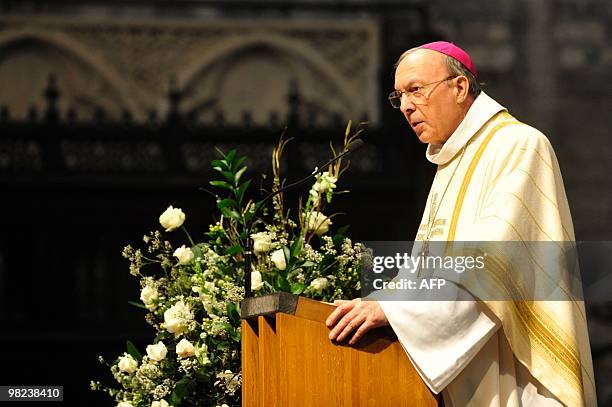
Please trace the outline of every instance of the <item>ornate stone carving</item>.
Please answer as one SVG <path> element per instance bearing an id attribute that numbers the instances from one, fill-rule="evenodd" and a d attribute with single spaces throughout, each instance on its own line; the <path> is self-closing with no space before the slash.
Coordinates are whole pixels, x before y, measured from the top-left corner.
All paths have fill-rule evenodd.
<path id="1" fill-rule="evenodd" d="M 136 120 L 145 120 L 152 108 L 165 115 L 167 108 L 167 94 L 171 78 L 175 78 L 184 95 L 180 109 L 184 113 L 211 115 L 221 112 L 229 123 L 241 122 L 243 110 L 250 110 L 254 124 L 267 123 L 272 112 L 282 119 L 287 113 L 286 99 L 291 81 L 297 82 L 301 97 L 306 105 L 322 114 L 339 115 L 343 120 L 367 117 L 374 123 L 378 120 L 377 60 L 370 56 L 378 54 L 377 23 L 365 21 L 279 21 L 271 20 L 249 21 L 237 20 L 195 21 L 82 19 L 78 20 L 37 16 L 33 17 L 0 17 L 0 50 L 8 56 L 0 62 L 0 79 L 9 84 L 20 65 L 15 61 L 26 53 L 28 63 L 42 76 L 52 69 L 61 83 L 73 84 L 76 90 L 61 89 L 63 106 L 77 103 L 79 109 L 105 108 L 111 118 L 117 118 L 123 110 L 131 110 Z M 37 103 L 29 93 L 16 107 L 15 116 L 25 116 L 24 105 Z M 22 48 L 26 41 L 36 42 L 36 47 Z M 12 100 L 1 100 L 6 104 L 13 110 Z"/>

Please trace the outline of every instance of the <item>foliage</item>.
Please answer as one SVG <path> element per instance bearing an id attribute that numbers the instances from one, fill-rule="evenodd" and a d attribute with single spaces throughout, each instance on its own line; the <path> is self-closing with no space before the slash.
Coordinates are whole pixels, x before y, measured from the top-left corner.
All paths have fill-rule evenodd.
<path id="1" fill-rule="evenodd" d="M 318 175 L 307 196 L 298 200 L 297 219 L 292 219 L 282 193 L 274 195 L 270 200 L 256 202 L 247 198 L 252 181 L 246 178 L 246 157 L 240 157 L 234 149 L 211 163 L 217 175 L 210 183 L 218 191 L 215 195 L 218 219 L 198 242 L 193 241 L 183 223 L 186 217 L 181 209 L 170 206 L 160 217 L 160 223 L 166 232 L 154 231 L 144 237 L 144 249 L 127 246 L 123 254 L 130 262 L 130 273 L 140 279 L 142 303 L 131 302 L 135 306 L 147 308 L 146 321 L 156 330 L 156 335 L 143 356 L 132 342 L 127 341 L 127 351 L 108 366 L 120 387 L 106 387 L 92 380 L 92 389 L 107 391 L 121 407 L 208 406 L 240 406 L 241 384 L 240 339 L 241 335 L 239 305 L 244 296 L 244 277 L 249 275 L 255 295 L 284 291 L 326 301 L 343 298 L 356 298 L 359 294 L 359 262 L 364 246 L 353 243 L 345 235 L 347 226 L 338 228 L 332 233 L 332 217 L 323 214 L 335 194 L 337 181 L 348 165 L 342 166 L 341 159 Z M 272 155 L 273 192 L 285 185 L 280 176 L 281 158 L 289 140 L 281 138 Z M 184 232 L 186 243 L 176 249 L 164 236 L 179 229 Z M 250 273 L 245 273 L 245 253 L 248 246 L 254 247 Z M 360 131 L 351 135 L 350 122 L 345 133 L 343 149 L 359 135 Z"/>

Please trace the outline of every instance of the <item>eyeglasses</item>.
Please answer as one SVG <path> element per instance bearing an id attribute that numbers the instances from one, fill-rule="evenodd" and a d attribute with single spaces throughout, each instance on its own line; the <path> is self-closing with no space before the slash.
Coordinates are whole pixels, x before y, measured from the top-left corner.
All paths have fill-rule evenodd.
<path id="1" fill-rule="evenodd" d="M 409 90 L 396 90 L 391 92 L 388 97 L 389 101 L 393 107 L 397 109 L 401 107 L 401 103 L 402 97 L 405 94 L 413 104 L 426 104 L 429 97 L 433 92 L 437 85 L 448 80 L 456 78 L 458 76 L 450 76 L 442 80 L 430 83 L 424 85 L 411 87 Z M 436 85 L 427 96 L 423 94 L 423 90 L 427 87 L 432 85 Z"/>

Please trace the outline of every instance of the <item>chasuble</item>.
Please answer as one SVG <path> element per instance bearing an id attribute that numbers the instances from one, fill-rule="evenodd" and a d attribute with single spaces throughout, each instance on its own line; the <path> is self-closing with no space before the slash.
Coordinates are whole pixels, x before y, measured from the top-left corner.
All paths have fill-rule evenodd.
<path id="1" fill-rule="evenodd" d="M 427 201 L 422 221 L 415 240 L 422 242 L 446 241 L 519 242 L 524 252 L 519 257 L 523 263 L 518 271 L 500 255 L 492 255 L 482 272 L 457 276 L 443 275 L 472 300 L 465 301 L 380 301 L 380 305 L 415 368 L 434 393 L 442 393 L 446 406 L 596 406 L 596 398 L 593 370 L 583 301 L 562 286 L 571 280 L 563 263 L 552 264 L 538 248 L 536 242 L 549 242 L 551 246 L 572 243 L 575 239 L 569 208 L 557 160 L 549 141 L 541 132 L 513 118 L 504 108 L 483 92 L 475 100 L 463 121 L 443 145 L 428 145 L 426 158 L 438 167 Z M 522 279 L 537 285 L 554 283 L 560 287 L 555 300 L 549 301 L 531 297 L 521 290 Z"/>

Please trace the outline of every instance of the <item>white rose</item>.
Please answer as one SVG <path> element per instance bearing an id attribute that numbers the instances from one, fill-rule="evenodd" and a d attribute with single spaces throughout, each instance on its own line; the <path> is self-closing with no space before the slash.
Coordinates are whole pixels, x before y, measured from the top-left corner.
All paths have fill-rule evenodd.
<path id="1" fill-rule="evenodd" d="M 320 291 L 327 287 L 328 283 L 328 280 L 324 277 L 314 279 L 311 283 L 309 287 L 316 291 Z"/>
<path id="2" fill-rule="evenodd" d="M 147 354 L 150 359 L 156 361 L 160 361 L 164 359 L 166 357 L 167 353 L 167 349 L 163 342 L 162 343 L 161 341 L 156 344 L 147 346 L 146 349 Z"/>
<path id="3" fill-rule="evenodd" d="M 171 407 L 168 402 L 163 399 L 158 401 L 154 401 L 151 403 L 151 407 Z"/>
<path id="4" fill-rule="evenodd" d="M 148 310 L 153 311 L 157 307 L 156 302 L 158 298 L 158 294 L 157 290 L 153 286 L 147 285 L 142 289 L 141 293 L 140 298 L 145 306 Z"/>
<path id="5" fill-rule="evenodd" d="M 188 340 L 183 338 L 176 346 L 176 352 L 180 357 L 184 358 L 192 356 L 195 354 L 195 347 Z"/>
<path id="6" fill-rule="evenodd" d="M 181 246 L 174 251 L 173 256 L 177 258 L 178 260 L 178 264 L 181 265 L 185 265 L 189 263 L 194 257 L 193 251 L 189 248 L 184 245 Z"/>
<path id="7" fill-rule="evenodd" d="M 284 251 L 281 249 L 274 251 L 271 255 L 271 260 L 274 264 L 279 270 L 285 270 L 287 266 Z"/>
<path id="8" fill-rule="evenodd" d="M 259 271 L 256 270 L 251 272 L 251 287 L 253 291 L 257 291 L 263 287 L 264 285 L 261 274 Z"/>
<path id="9" fill-rule="evenodd" d="M 132 404 L 128 402 L 122 401 L 123 402 L 119 402 L 116 407 L 133 407 L 133 405 Z"/>
<path id="10" fill-rule="evenodd" d="M 159 218 L 160 225 L 166 229 L 166 233 L 172 231 L 180 227 L 184 222 L 186 216 L 180 208 L 174 208 L 170 205 Z"/>
<path id="11" fill-rule="evenodd" d="M 129 374 L 131 374 L 135 372 L 138 366 L 138 362 L 130 355 L 126 353 L 124 356 L 120 357 L 119 360 L 118 366 L 120 370 L 120 371 L 125 372 Z"/>
<path id="12" fill-rule="evenodd" d="M 260 233 L 251 234 L 251 238 L 253 239 L 253 248 L 256 253 L 263 253 L 267 252 L 271 249 L 272 245 L 272 241 L 270 235 L 266 232 L 258 232 Z"/>
<path id="13" fill-rule="evenodd" d="M 189 306 L 182 301 L 178 301 L 178 302 L 164 312 L 164 322 L 162 325 L 168 332 L 173 333 L 177 336 L 186 330 L 188 321 L 192 319 L 192 315 Z"/>
<path id="14" fill-rule="evenodd" d="M 329 228 L 332 223 L 330 219 L 320 212 L 316 211 L 312 211 L 308 219 L 308 223 L 307 228 L 308 231 L 313 231 L 319 235 L 326 233 L 329 229 Z"/>

